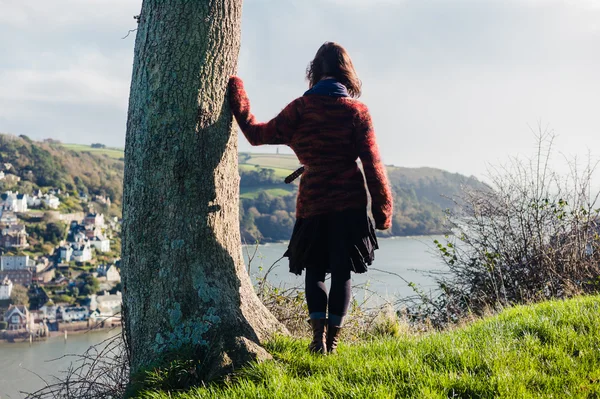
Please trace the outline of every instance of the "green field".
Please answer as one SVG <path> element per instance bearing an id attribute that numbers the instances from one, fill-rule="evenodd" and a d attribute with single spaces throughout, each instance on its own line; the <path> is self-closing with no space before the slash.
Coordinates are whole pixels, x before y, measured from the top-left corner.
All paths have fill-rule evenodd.
<path id="1" fill-rule="evenodd" d="M 245 187 L 240 187 L 240 198 L 245 199 L 256 199 L 262 191 L 274 197 L 285 196 L 289 195 L 293 193 L 296 187 L 293 185 L 287 185 L 283 184 L 278 186 L 267 186 Z"/>
<path id="2" fill-rule="evenodd" d="M 273 169 L 275 177 L 281 180 L 282 185 L 276 185 L 249 187 L 241 188 L 241 198 L 250 199 L 256 199 L 261 192 L 266 192 L 272 196 L 284 196 L 293 193 L 297 188 L 296 184 L 287 185 L 283 183 L 284 179 L 294 170 L 299 166 L 297 158 L 293 155 L 284 154 L 280 155 L 276 154 L 264 154 L 240 153 L 239 159 L 240 159 L 239 169 L 249 171 L 259 168 Z M 63 147 L 69 150 L 80 152 L 89 152 L 95 154 L 102 155 L 106 154 L 109 157 L 115 159 L 121 159 L 125 156 L 123 149 L 114 148 L 96 149 L 88 145 L 74 144 L 62 144 Z"/>
<path id="3" fill-rule="evenodd" d="M 264 168 L 276 168 L 288 170 L 296 170 L 300 165 L 296 155 L 282 154 L 269 154 L 247 153 L 240 153 L 240 162 L 250 165 L 259 165 Z M 249 155 L 249 159 L 245 160 L 243 159 Z"/>
<path id="4" fill-rule="evenodd" d="M 300 166 L 298 161 L 295 155 L 285 154 L 269 154 L 247 153 L 239 153 L 240 167 L 249 170 L 257 165 L 262 168 L 275 169 L 276 175 L 284 177 Z M 101 155 L 106 154 L 111 158 L 118 159 L 124 158 L 124 149 L 120 148 L 93 148 L 89 145 L 77 144 L 60 144 L 66 149 L 79 152 L 88 152 Z"/>
<path id="5" fill-rule="evenodd" d="M 259 165 L 259 167 L 274 170 L 274 175 L 278 178 L 279 178 L 283 181 L 287 176 L 293 172 L 293 171 L 294 170 L 275 167 L 268 167 L 261 165 Z M 241 170 L 250 171 L 255 170 L 257 169 L 256 165 L 248 164 L 239 164 L 239 169 Z"/>
<path id="6" fill-rule="evenodd" d="M 119 159 L 124 158 L 124 150 L 117 148 L 93 148 L 89 145 L 73 144 L 62 144 L 63 147 L 69 150 L 80 152 L 89 152 L 95 154 L 102 155 L 106 155 L 111 158 L 115 159 Z"/>
<path id="7" fill-rule="evenodd" d="M 144 393 L 139 397 L 161 399 L 241 398 L 516 398 L 600 398 L 600 296 L 589 296 L 563 301 L 553 301 L 531 306 L 518 306 L 461 328 L 425 334 L 410 333 L 407 329 L 397 337 L 372 338 L 355 345 L 342 344 L 334 356 L 318 356 L 309 354 L 307 348 L 308 341 L 304 339 L 277 338 L 265 346 L 274 359 L 238 370 L 230 381 L 181 393 L 160 391 Z M 155 379 L 151 386 L 161 385 Z"/>

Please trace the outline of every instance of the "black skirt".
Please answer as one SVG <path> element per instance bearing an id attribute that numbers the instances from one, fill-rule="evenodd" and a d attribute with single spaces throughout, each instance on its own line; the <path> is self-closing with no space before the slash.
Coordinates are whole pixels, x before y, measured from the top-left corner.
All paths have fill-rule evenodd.
<path id="1" fill-rule="evenodd" d="M 289 268 L 291 273 L 300 275 L 305 268 L 323 268 L 329 273 L 332 268 L 342 267 L 347 268 L 356 273 L 364 273 L 374 260 L 374 252 L 378 247 L 374 225 L 365 209 L 353 209 L 343 211 L 297 219 L 293 231 L 288 248 L 284 255 L 289 258 Z"/>

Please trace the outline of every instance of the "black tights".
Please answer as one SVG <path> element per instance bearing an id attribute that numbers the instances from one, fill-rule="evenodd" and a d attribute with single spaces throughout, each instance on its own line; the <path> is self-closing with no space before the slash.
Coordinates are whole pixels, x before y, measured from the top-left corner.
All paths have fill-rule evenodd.
<path id="1" fill-rule="evenodd" d="M 326 274 L 324 268 L 315 268 L 307 267 L 305 282 L 306 297 L 309 313 L 312 318 L 324 318 L 328 308 L 330 321 L 341 327 L 343 319 L 347 312 L 349 306 L 351 295 L 351 273 L 349 268 L 334 268 L 331 272 L 331 288 L 328 296 L 324 281 Z"/>

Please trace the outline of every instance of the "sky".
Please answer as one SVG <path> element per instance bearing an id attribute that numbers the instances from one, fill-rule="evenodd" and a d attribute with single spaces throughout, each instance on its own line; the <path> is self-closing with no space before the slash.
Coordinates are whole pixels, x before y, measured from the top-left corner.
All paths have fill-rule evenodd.
<path id="1" fill-rule="evenodd" d="M 554 164 L 563 169 L 563 157 L 585 157 L 590 151 L 595 160 L 600 154 L 600 0 L 244 0 L 239 75 L 243 78 L 257 118 L 267 121 L 306 90 L 305 69 L 321 43 L 334 40 L 347 47 L 363 84 L 363 100 L 371 111 L 384 163 L 410 167 L 429 166 L 483 178 L 490 165 L 502 164 L 513 156 L 529 156 L 535 153 L 535 134 L 538 126 L 556 132 Z M 24 134 L 34 139 L 53 138 L 72 143 L 101 142 L 110 146 L 124 147 L 127 108 L 135 32 L 125 37 L 136 25 L 133 16 L 139 13 L 142 0 L 0 0 L 0 133 Z M 252 147 L 240 137 L 240 151 L 276 152 L 274 147 Z"/>

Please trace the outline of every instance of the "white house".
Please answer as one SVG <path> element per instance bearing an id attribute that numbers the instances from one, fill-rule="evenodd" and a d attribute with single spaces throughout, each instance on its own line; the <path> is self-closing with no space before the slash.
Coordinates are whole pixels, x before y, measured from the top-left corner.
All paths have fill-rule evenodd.
<path id="1" fill-rule="evenodd" d="M 35 267 L 35 261 L 29 259 L 29 255 L 24 255 L 20 256 L 0 256 L 0 270 L 4 271 L 7 270 L 23 270 L 29 268 Z"/>
<path id="2" fill-rule="evenodd" d="M 0 281 L 0 300 L 5 300 L 10 299 L 13 287 L 13 284 L 11 280 L 9 280 L 7 276 L 3 279 L 5 280 Z"/>
<path id="3" fill-rule="evenodd" d="M 86 241 L 87 239 L 85 232 L 79 231 L 73 235 L 73 242 L 77 243 L 81 243 Z"/>
<path id="4" fill-rule="evenodd" d="M 73 254 L 73 248 L 70 246 L 61 246 L 59 249 L 59 256 L 60 262 L 70 262 Z"/>
<path id="5" fill-rule="evenodd" d="M 4 179 L 5 176 L 4 171 L 0 171 L 0 180 Z"/>
<path id="6" fill-rule="evenodd" d="M 33 271 L 34 269 L 35 273 L 39 273 L 43 271 L 48 268 L 49 264 L 49 260 L 47 257 L 41 256 L 43 257 L 38 257 L 36 260 L 31 262 L 34 266 L 33 267 Z"/>
<path id="7" fill-rule="evenodd" d="M 28 207 L 34 208 L 40 206 L 42 202 L 40 198 L 37 196 L 33 195 L 27 197 L 27 203 Z"/>
<path id="8" fill-rule="evenodd" d="M 110 240 L 107 239 L 101 235 L 94 237 L 91 241 L 91 245 L 99 252 L 109 252 L 110 250 Z"/>
<path id="9" fill-rule="evenodd" d="M 122 296 L 121 292 L 111 295 L 104 291 L 102 295 L 92 295 L 90 298 L 90 311 L 96 312 L 96 316 L 108 317 L 112 317 L 119 314 L 121 311 L 122 300 Z"/>
<path id="10" fill-rule="evenodd" d="M 58 208 L 60 204 L 60 200 L 55 196 L 51 194 L 47 194 L 43 196 L 42 195 L 41 200 L 48 208 L 52 209 L 56 209 Z"/>
<path id="11" fill-rule="evenodd" d="M 72 244 L 73 251 L 72 256 L 72 260 L 79 262 L 86 262 L 92 260 L 92 255 L 91 248 L 89 242 L 83 242 L 85 243 Z"/>
<path id="12" fill-rule="evenodd" d="M 116 266 L 114 264 L 112 265 L 101 265 L 97 268 L 98 276 L 105 276 L 107 282 L 120 282 L 121 280 L 120 274 Z"/>
<path id="13" fill-rule="evenodd" d="M 72 321 L 76 321 L 87 320 L 89 316 L 89 308 L 82 306 L 77 307 L 70 307 L 60 308 L 60 313 L 62 317 L 63 321 L 68 322 Z"/>
<path id="14" fill-rule="evenodd" d="M 49 322 L 53 322 L 56 321 L 57 311 L 58 313 L 59 307 L 56 305 L 43 305 L 39 310 L 43 313 L 43 317 L 49 321 Z"/>
<path id="15" fill-rule="evenodd" d="M 20 194 L 17 192 L 13 193 L 12 191 L 8 191 L 1 195 L 2 203 L 4 209 L 12 211 L 17 213 L 21 212 L 25 212 L 28 210 L 27 201 L 27 194 Z"/>

